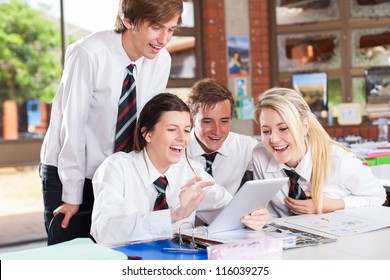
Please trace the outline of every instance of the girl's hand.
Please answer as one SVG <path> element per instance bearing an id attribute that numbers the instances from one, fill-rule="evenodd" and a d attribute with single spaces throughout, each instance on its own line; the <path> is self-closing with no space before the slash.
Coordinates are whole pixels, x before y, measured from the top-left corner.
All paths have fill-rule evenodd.
<path id="1" fill-rule="evenodd" d="M 268 210 L 265 208 L 260 209 L 256 210 L 248 215 L 243 217 L 240 221 L 248 227 L 254 230 L 261 230 L 267 222 L 269 217 L 268 214 Z"/>
<path id="2" fill-rule="evenodd" d="M 288 197 L 286 197 L 285 200 L 286 206 L 290 209 L 292 213 L 297 214 L 312 214 L 317 213 L 317 212 L 314 206 L 313 201 L 311 198 L 304 200 L 299 200 Z"/>
<path id="3" fill-rule="evenodd" d="M 306 196 L 311 199 L 303 200 L 298 200 L 288 197 L 284 200 L 288 208 L 295 214 L 316 214 L 319 212 L 315 209 L 313 201 L 311 198 L 311 192 L 305 192 Z M 326 195 L 323 195 L 323 206 L 322 213 L 327 213 L 346 208 L 345 207 L 344 200 L 340 199 L 334 199 L 326 197 Z"/>
<path id="4" fill-rule="evenodd" d="M 179 194 L 179 200 L 180 200 L 179 204 L 174 207 L 171 211 L 171 219 L 173 223 L 188 217 L 193 212 L 197 209 L 200 203 L 204 198 L 206 194 L 203 188 L 214 185 L 214 182 L 210 181 L 206 181 L 202 182 L 200 177 L 195 177 L 186 183 L 182 188 Z"/>

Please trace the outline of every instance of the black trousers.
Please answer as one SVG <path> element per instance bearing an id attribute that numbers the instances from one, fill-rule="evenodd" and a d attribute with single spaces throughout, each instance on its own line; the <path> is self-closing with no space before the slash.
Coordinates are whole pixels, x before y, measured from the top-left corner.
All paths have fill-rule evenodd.
<path id="1" fill-rule="evenodd" d="M 59 177 L 57 167 L 49 165 L 41 164 L 40 168 L 42 181 L 42 188 L 44 207 L 44 222 L 47 233 L 51 221 L 53 217 L 53 211 L 63 203 L 62 198 L 62 184 Z M 92 213 L 92 209 L 94 200 L 92 185 L 92 181 L 89 179 L 85 179 L 83 190 L 83 201 L 81 205 L 79 211 L 86 210 Z"/>

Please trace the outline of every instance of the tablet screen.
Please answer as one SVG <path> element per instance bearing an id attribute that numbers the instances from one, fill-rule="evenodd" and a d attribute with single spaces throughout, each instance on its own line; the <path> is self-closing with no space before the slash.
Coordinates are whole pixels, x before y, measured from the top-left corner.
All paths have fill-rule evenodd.
<path id="1" fill-rule="evenodd" d="M 214 233 L 238 229 L 244 227 L 240 220 L 244 216 L 258 209 L 265 207 L 272 198 L 288 181 L 288 177 L 283 178 L 256 180 L 248 181 L 243 185 L 230 202 L 220 213 L 208 227 L 208 233 Z"/>

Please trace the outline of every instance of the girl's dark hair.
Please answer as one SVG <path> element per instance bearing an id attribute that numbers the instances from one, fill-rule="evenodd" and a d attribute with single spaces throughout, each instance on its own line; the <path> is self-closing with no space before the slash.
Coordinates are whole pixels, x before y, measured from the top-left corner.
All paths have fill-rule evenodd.
<path id="1" fill-rule="evenodd" d="M 155 126 L 159 121 L 162 115 L 166 112 L 174 111 L 183 112 L 188 112 L 190 116 L 190 111 L 188 107 L 185 102 L 175 95 L 170 93 L 160 93 L 148 101 L 140 113 L 137 122 L 135 131 L 134 140 L 133 150 L 140 151 L 146 147 L 146 141 L 144 135 L 153 130 Z M 191 120 L 191 126 L 192 124 L 192 118 Z"/>

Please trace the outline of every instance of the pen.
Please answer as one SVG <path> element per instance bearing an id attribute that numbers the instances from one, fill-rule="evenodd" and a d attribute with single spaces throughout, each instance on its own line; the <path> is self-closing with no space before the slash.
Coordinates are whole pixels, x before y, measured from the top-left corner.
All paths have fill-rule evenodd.
<path id="1" fill-rule="evenodd" d="M 196 253 L 203 254 L 207 253 L 207 249 L 200 249 L 182 248 L 162 248 L 162 250 L 167 252 L 184 253 Z"/>

